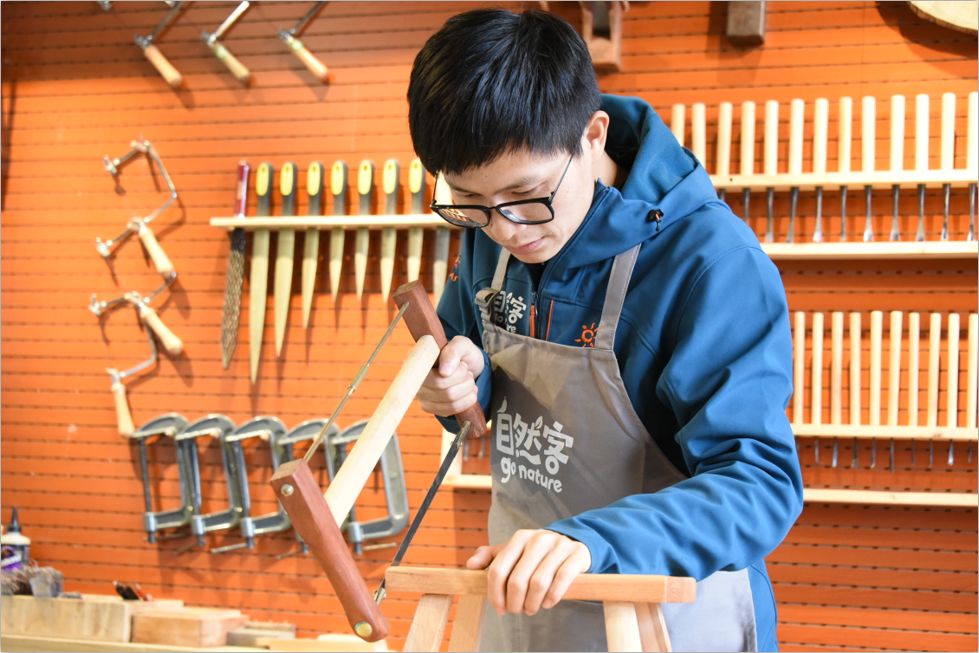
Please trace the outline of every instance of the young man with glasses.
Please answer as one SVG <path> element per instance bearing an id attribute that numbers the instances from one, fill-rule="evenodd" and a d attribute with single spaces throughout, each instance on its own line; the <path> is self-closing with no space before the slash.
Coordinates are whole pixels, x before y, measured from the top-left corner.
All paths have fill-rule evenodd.
<path id="1" fill-rule="evenodd" d="M 494 424 L 490 439 L 493 485 L 488 546 L 478 548 L 466 565 L 488 569 L 488 597 L 494 609 L 485 619 L 480 648 L 488 650 L 606 650 L 601 605 L 560 600 L 574 577 L 583 572 L 688 575 L 699 580 L 696 603 L 663 605 L 674 650 L 775 650 L 775 603 L 763 558 L 778 545 L 802 509 L 801 474 L 785 409 L 791 392 L 791 342 L 785 296 L 778 272 L 751 232 L 718 198 L 703 167 L 679 145 L 653 109 L 641 99 L 600 95 L 586 46 L 567 23 L 546 13 L 477 10 L 454 17 L 426 43 L 415 59 L 408 91 L 410 128 L 415 151 L 450 200 L 431 204 L 440 217 L 466 229 L 459 260 L 438 308 L 450 341 L 418 396 L 425 410 L 443 417 L 478 402 Z"/>

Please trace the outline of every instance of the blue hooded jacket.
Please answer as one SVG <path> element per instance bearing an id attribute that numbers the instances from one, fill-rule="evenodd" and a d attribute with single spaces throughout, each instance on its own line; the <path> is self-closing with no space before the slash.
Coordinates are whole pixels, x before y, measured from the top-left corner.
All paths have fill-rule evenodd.
<path id="1" fill-rule="evenodd" d="M 716 571 L 749 568 L 760 651 L 777 649 L 775 605 L 764 559 L 782 540 L 802 509 L 802 478 L 786 409 L 792 390 L 792 347 L 785 294 L 777 268 L 762 250 L 753 232 L 718 198 L 703 166 L 679 144 L 655 111 L 641 99 L 605 95 L 601 107 L 611 116 L 606 151 L 629 175 L 620 190 L 597 182 L 592 205 L 576 233 L 545 267 L 537 285 L 527 266 L 512 258 L 506 274 L 501 327 L 568 346 L 589 346 L 599 320 L 614 256 L 642 242 L 613 346 L 630 399 L 643 423 L 669 458 L 688 478 L 660 492 L 628 496 L 607 506 L 575 515 L 546 526 L 585 544 L 591 553 L 593 573 L 633 573 L 687 575 L 701 580 Z M 438 308 L 449 338 L 463 334 L 480 346 L 482 329 L 473 295 L 491 283 L 500 248 L 478 229 L 465 232 L 459 259 Z M 480 402 L 485 412 L 491 396 L 489 361 L 477 382 Z"/>

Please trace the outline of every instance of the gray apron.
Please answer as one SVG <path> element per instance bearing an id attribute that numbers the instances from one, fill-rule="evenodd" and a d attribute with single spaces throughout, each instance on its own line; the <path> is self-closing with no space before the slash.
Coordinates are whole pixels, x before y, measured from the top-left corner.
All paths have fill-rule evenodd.
<path id="1" fill-rule="evenodd" d="M 491 359 L 493 390 L 491 416 L 492 503 L 489 515 L 490 544 L 504 544 L 517 529 L 539 529 L 554 521 L 609 504 L 630 494 L 656 492 L 686 478 L 658 448 L 636 413 L 626 391 L 613 350 L 614 336 L 638 251 L 638 246 L 615 257 L 593 348 L 566 346 L 516 334 L 495 325 L 492 314 L 493 298 L 502 287 L 510 253 L 502 251 L 491 287 L 478 292 L 476 300 L 484 324 L 483 344 Z M 718 572 L 698 583 L 696 603 L 662 605 L 674 651 L 732 651 L 756 649 L 754 612 L 747 570 Z M 489 605 L 485 611 L 480 651 L 607 651 L 602 605 L 597 603 L 565 601 L 530 618 L 522 614 L 499 617 Z"/>

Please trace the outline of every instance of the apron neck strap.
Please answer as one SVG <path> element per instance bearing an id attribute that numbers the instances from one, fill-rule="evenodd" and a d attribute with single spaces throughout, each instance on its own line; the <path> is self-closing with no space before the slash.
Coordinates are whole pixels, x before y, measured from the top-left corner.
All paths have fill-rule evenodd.
<path id="1" fill-rule="evenodd" d="M 610 275 L 600 322 L 597 332 L 595 346 L 599 349 L 613 350 L 615 332 L 622 310 L 634 267 L 641 245 L 637 244 L 632 248 L 617 255 L 614 259 Z"/>

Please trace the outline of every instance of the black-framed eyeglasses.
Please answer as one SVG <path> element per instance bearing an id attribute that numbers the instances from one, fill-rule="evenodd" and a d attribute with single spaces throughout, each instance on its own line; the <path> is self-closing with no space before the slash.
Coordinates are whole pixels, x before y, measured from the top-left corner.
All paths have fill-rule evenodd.
<path id="1" fill-rule="evenodd" d="M 574 157 L 572 154 L 554 189 L 548 197 L 543 197 L 506 202 L 490 207 L 482 205 L 438 204 L 433 198 L 430 209 L 451 224 L 465 228 L 481 228 L 489 225 L 493 210 L 511 222 L 518 224 L 540 224 L 552 221 L 555 217 L 552 202 L 560 187 Z"/>

